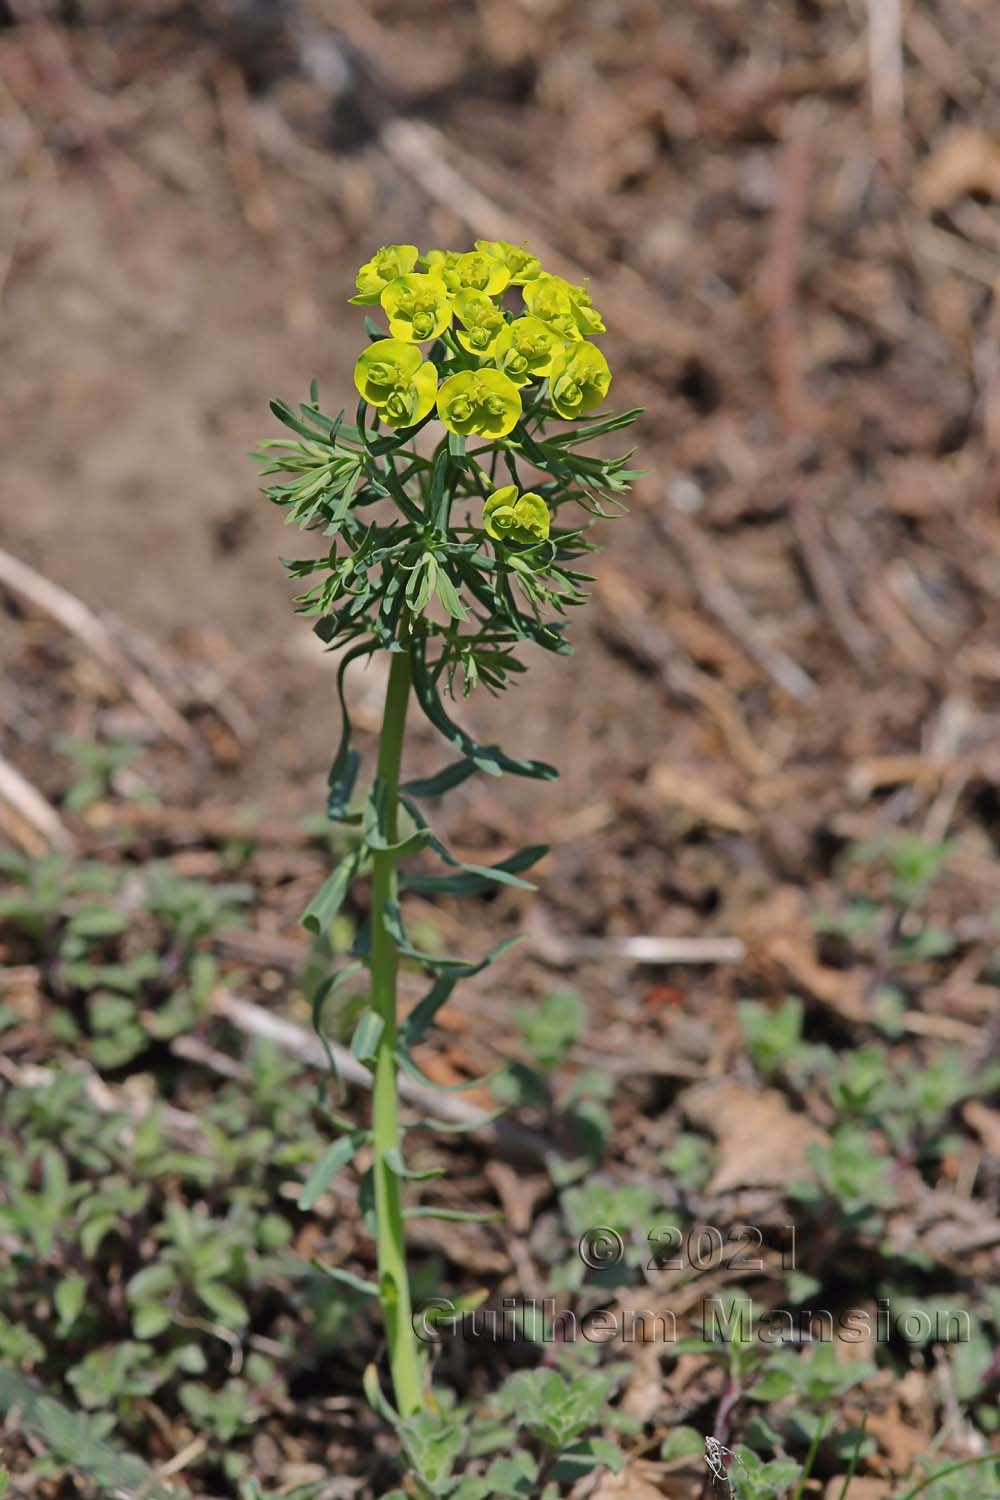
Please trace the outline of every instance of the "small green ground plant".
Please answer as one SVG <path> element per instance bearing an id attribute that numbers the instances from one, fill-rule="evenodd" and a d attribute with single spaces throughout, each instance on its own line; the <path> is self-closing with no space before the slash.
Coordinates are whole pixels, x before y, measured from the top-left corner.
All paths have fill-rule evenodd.
<path id="1" fill-rule="evenodd" d="M 271 409 L 293 436 L 264 442 L 259 456 L 273 481 L 265 491 L 292 523 L 325 539 L 324 554 L 285 564 L 293 579 L 309 581 L 297 604 L 328 648 L 337 652 L 342 731 L 329 776 L 327 816 L 356 832 L 351 847 L 302 917 L 308 930 L 325 942 L 354 881 L 371 878 L 370 920 L 315 993 L 314 1021 L 322 1037 L 324 1008 L 345 982 L 366 970 L 369 996 L 353 1032 L 352 1052 L 374 1075 L 371 1126 L 360 1130 L 344 1122 L 308 1186 L 313 1196 L 362 1150 L 371 1160 L 361 1179 L 361 1206 L 377 1247 L 378 1280 L 363 1287 L 381 1303 L 395 1406 L 390 1407 L 369 1378 L 369 1395 L 399 1428 L 421 1494 L 457 1493 L 454 1468 L 465 1434 L 435 1422 L 426 1364 L 415 1332 L 405 1233 L 407 1184 L 431 1175 L 409 1165 L 400 1126 L 397 1079 L 401 1067 L 425 1082 L 412 1053 L 461 977 L 480 972 L 510 946 L 506 939 L 481 959 L 424 952 L 409 932 L 404 913 L 406 891 L 465 896 L 505 886 L 533 889 L 523 876 L 546 851 L 535 845 L 490 866 L 465 865 L 431 830 L 422 807 L 477 773 L 550 780 L 555 767 L 473 739 L 445 704 L 481 686 L 500 694 L 525 670 L 524 646 L 566 654 L 568 612 L 585 601 L 591 520 L 616 512 L 634 474 L 625 459 L 585 452 L 588 444 L 630 426 L 639 412 L 595 417 L 608 393 L 612 373 L 595 340 L 606 328 L 586 289 L 549 274 L 526 248 L 481 239 L 467 252 L 384 246 L 358 271 L 355 304 L 381 310 L 383 325 L 365 317 L 368 340 L 353 373 L 360 399 L 354 425 L 320 410 L 316 386 L 298 411 L 277 400 Z M 389 666 L 375 776 L 366 794 L 356 794 L 359 763 L 343 688 L 348 667 L 381 655 Z M 413 699 L 456 756 L 434 775 L 404 782 L 401 769 L 408 710 Z M 424 999 L 401 1022 L 397 1004 L 397 971 L 401 960 L 421 967 L 432 981 Z M 428 850 L 445 866 L 433 874 L 409 861 Z M 573 1017 L 543 1018 L 558 1030 Z M 543 1055 L 550 1042 L 538 1034 L 536 1050 Z M 507 1475 L 506 1490 L 524 1487 Z"/>

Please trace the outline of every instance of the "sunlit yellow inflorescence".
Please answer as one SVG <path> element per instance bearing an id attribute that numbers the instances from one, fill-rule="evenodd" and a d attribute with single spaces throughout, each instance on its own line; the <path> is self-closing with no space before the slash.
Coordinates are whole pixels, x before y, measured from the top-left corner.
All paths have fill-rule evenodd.
<path id="1" fill-rule="evenodd" d="M 504 291 L 511 280 L 511 273 L 503 259 L 480 250 L 463 253 L 437 250 L 431 250 L 422 258 L 429 271 L 442 277 L 451 293 L 456 294 L 464 290 L 481 292 L 489 296 L 497 296 Z"/>
<path id="2" fill-rule="evenodd" d="M 493 356 L 498 367 L 518 385 L 525 385 L 533 378 L 542 378 L 549 374 L 554 356 L 563 346 L 558 332 L 539 318 L 528 315 L 505 324 L 495 342 Z"/>
<path id="3" fill-rule="evenodd" d="M 542 268 L 540 259 L 533 255 L 523 246 L 515 246 L 504 241 L 476 240 L 476 250 L 499 261 L 508 269 L 511 285 L 521 286 L 540 275 Z"/>
<path id="4" fill-rule="evenodd" d="M 388 316 L 390 334 L 394 338 L 409 342 L 420 343 L 437 337 L 450 325 L 452 314 L 449 292 L 443 280 L 434 274 L 413 273 L 401 276 L 385 285 L 380 295 L 381 306 Z"/>
<path id="5" fill-rule="evenodd" d="M 412 245 L 386 245 L 358 270 L 355 303 L 380 307 L 388 319 L 388 337 L 376 338 L 356 361 L 355 382 L 360 393 L 389 427 L 404 428 L 417 425 L 434 412 L 451 433 L 501 440 L 513 431 L 524 413 L 572 420 L 590 413 L 605 400 L 612 377 L 606 359 L 590 340 L 606 329 L 586 287 L 545 272 L 539 259 L 525 247 L 482 238 L 467 252 L 432 249 L 422 254 Z M 486 528 L 494 538 L 527 542 L 548 536 L 548 513 L 543 500 L 508 489 L 490 497 Z M 426 359 L 419 346 L 434 343 Z"/>
<path id="6" fill-rule="evenodd" d="M 462 290 L 455 295 L 454 304 L 455 313 L 462 327 L 456 330 L 456 338 L 466 351 L 479 357 L 487 357 L 492 355 L 498 337 L 507 326 L 499 308 L 489 296 L 482 292 L 470 290 Z"/>
<path id="7" fill-rule="evenodd" d="M 355 386 L 366 401 L 377 409 L 385 422 L 392 427 L 409 427 L 422 420 L 433 408 L 437 392 L 437 369 L 430 361 L 423 361 L 419 349 L 413 344 L 393 339 L 386 339 L 373 342 L 357 360 L 354 373 Z"/>
<path id="8" fill-rule="evenodd" d="M 354 304 L 373 305 L 378 303 L 382 290 L 390 282 L 413 271 L 418 258 L 418 247 L 410 245 L 390 245 L 379 249 L 371 259 L 360 267 L 356 277 L 357 295 L 349 300 Z"/>
<path id="9" fill-rule="evenodd" d="M 496 540 L 507 541 L 511 540 L 524 544 L 528 544 L 547 540 L 550 528 L 550 515 L 544 500 L 535 492 L 524 492 L 519 497 L 516 485 L 509 485 L 496 491 L 485 501 L 483 511 L 483 525 L 488 534 Z"/>
<path id="10" fill-rule="evenodd" d="M 463 435 L 473 434 L 490 437 L 505 437 L 514 427 L 522 412 L 522 399 L 517 386 L 498 370 L 484 367 L 474 371 L 465 371 L 454 374 L 442 383 L 437 396 L 437 412 L 447 430 Z"/>
<path id="11" fill-rule="evenodd" d="M 557 413 L 568 420 L 591 412 L 603 402 L 611 382 L 611 375 L 605 356 L 592 344 L 582 342 L 577 344 L 564 344 L 555 357 L 550 372 L 550 399 Z"/>

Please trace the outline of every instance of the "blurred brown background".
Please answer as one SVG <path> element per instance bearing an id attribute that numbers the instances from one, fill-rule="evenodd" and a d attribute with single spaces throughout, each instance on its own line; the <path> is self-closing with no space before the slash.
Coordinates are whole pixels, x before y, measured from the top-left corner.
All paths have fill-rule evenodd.
<path id="1" fill-rule="evenodd" d="M 303 546 L 259 496 L 247 449 L 272 429 L 268 397 L 301 398 L 315 374 L 326 406 L 348 400 L 361 320 L 347 304 L 356 265 L 383 242 L 462 243 L 481 235 L 525 239 L 558 269 L 587 276 L 608 322 L 617 403 L 647 406 L 637 435 L 645 468 L 629 518 L 605 526 L 594 603 L 576 622 L 573 664 L 545 660 L 505 706 L 482 697 L 463 710 L 472 726 L 557 760 L 565 777 L 553 790 L 478 788 L 458 817 L 469 843 L 517 838 L 523 807 L 558 847 L 545 889 L 573 932 L 741 932 L 767 909 L 787 932 L 797 892 L 823 881 L 842 842 L 897 824 L 937 836 L 961 830 L 965 904 L 993 901 L 997 800 L 1000 385 L 996 291 L 1000 252 L 1000 14 L 995 0 L 868 1 L 479 0 L 296 0 L 5 1 L 0 7 L 0 317 L 4 486 L 0 546 L 88 604 L 195 730 L 206 760 L 167 745 L 154 780 L 168 802 L 243 801 L 289 816 L 317 808 L 335 726 L 330 669 L 293 613 L 277 555 Z M 109 739 L 156 733 L 78 641 L 5 589 L 4 753 L 53 797 L 61 778 L 46 749 L 54 729 Z M 377 722 L 377 682 L 356 684 L 364 727 Z"/>

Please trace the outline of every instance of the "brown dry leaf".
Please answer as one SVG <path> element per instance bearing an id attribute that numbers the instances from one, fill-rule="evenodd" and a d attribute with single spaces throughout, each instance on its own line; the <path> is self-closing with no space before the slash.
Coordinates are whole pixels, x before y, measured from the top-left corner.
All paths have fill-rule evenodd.
<path id="1" fill-rule="evenodd" d="M 590 1500 L 663 1500 L 663 1492 L 653 1481 L 656 1470 L 653 1466 L 638 1462 L 628 1465 L 618 1474 L 607 1472 L 602 1475 L 595 1489 L 590 1492 Z"/>
<path id="2" fill-rule="evenodd" d="M 551 1194 L 551 1184 L 548 1174 L 526 1174 L 523 1170 L 517 1171 L 503 1161 L 487 1161 L 483 1172 L 495 1189 L 500 1199 L 504 1212 L 506 1224 L 514 1235 L 526 1235 L 534 1222 L 536 1208 Z"/>
<path id="3" fill-rule="evenodd" d="M 700 821 L 712 826 L 739 833 L 748 833 L 755 827 L 756 821 L 752 814 L 738 803 L 713 789 L 693 768 L 681 769 L 661 762 L 652 768 L 646 782 L 647 790 L 656 798 L 679 805 Z"/>
<path id="4" fill-rule="evenodd" d="M 741 934 L 746 938 L 751 962 L 765 970 L 777 968 L 783 982 L 828 1006 L 849 1021 L 864 1021 L 868 1016 L 865 1002 L 866 978 L 862 971 L 846 972 L 826 967 L 815 958 L 815 937 L 813 917 L 804 893 L 798 888 L 787 886 L 778 889 L 755 913 Z"/>
<path id="5" fill-rule="evenodd" d="M 813 1172 L 806 1155 L 807 1146 L 828 1141 L 826 1134 L 806 1117 L 791 1110 L 781 1093 L 772 1089 L 756 1091 L 727 1080 L 695 1085 L 684 1092 L 679 1102 L 691 1123 L 708 1131 L 717 1140 L 720 1160 L 706 1191 L 716 1193 L 752 1186 L 772 1186 L 812 1177 Z"/>
<path id="6" fill-rule="evenodd" d="M 916 1428 L 904 1419 L 896 1403 L 891 1409 L 882 1414 L 869 1414 L 866 1432 L 876 1440 L 886 1456 L 891 1472 L 895 1474 L 903 1474 L 908 1472 L 915 1460 L 925 1455 L 927 1451 L 929 1436 L 927 1432 Z"/>
<path id="7" fill-rule="evenodd" d="M 912 1428 L 923 1433 L 928 1449 L 936 1428 L 938 1395 L 936 1378 L 923 1369 L 913 1369 L 894 1382 L 893 1388 L 902 1415 Z"/>
<path id="8" fill-rule="evenodd" d="M 892 1488 L 887 1480 L 869 1477 L 853 1477 L 845 1492 L 844 1487 L 844 1476 L 834 1476 L 828 1483 L 824 1493 L 824 1500 L 853 1500 L 887 1500 Z"/>
<path id="9" fill-rule="evenodd" d="M 977 1100 L 970 1100 L 963 1106 L 962 1114 L 965 1121 L 979 1136 L 988 1154 L 1000 1159 L 1000 1113 Z"/>
<path id="10" fill-rule="evenodd" d="M 932 212 L 946 208 L 957 199 L 971 193 L 979 193 L 1000 199 L 1000 140 L 979 129 L 966 127 L 954 130 L 932 155 L 916 179 L 915 194 L 920 204 Z"/>
<path id="11" fill-rule="evenodd" d="M 867 799 L 874 791 L 903 784 L 912 784 L 924 790 L 933 790 L 955 766 L 955 761 L 950 759 L 933 759 L 919 755 L 899 754 L 901 755 L 869 756 L 856 761 L 847 770 L 847 788 L 850 796 L 859 801 Z"/>
<path id="12" fill-rule="evenodd" d="M 640 1342 L 633 1359 L 627 1386 L 622 1399 L 622 1408 L 626 1413 L 644 1424 L 651 1421 L 663 1402 L 663 1373 L 660 1365 L 661 1347 L 656 1341 Z"/>
<path id="13" fill-rule="evenodd" d="M 847 1020 L 862 1021 L 868 1019 L 863 1000 L 865 989 L 865 976 L 861 973 L 849 974 L 825 967 L 811 953 L 812 933 L 807 943 L 790 935 L 777 934 L 767 942 L 766 951 L 768 959 L 785 972 L 792 982 L 811 996 L 827 1005 Z"/>

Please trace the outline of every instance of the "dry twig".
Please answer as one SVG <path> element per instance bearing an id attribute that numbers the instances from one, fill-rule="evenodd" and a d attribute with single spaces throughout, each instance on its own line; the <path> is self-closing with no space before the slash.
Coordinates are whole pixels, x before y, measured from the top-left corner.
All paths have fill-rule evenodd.
<path id="1" fill-rule="evenodd" d="M 4 758 L 0 756 L 0 801 L 5 803 L 32 829 L 41 835 L 47 846 L 68 851 L 74 848 L 73 836 L 56 811 L 38 790 L 25 778 L 19 770 Z M 28 850 L 33 853 L 38 850 Z"/>
<path id="2" fill-rule="evenodd" d="M 542 1136 L 502 1118 L 498 1119 L 455 1095 L 435 1092 L 402 1074 L 399 1080 L 400 1095 L 405 1102 L 432 1117 L 465 1127 L 480 1138 L 484 1136 L 511 1158 L 543 1164 L 554 1154 L 559 1154 L 557 1147 Z M 299 1025 L 220 988 L 212 997 L 212 1011 L 240 1030 L 271 1041 L 304 1063 L 322 1069 L 328 1068 L 328 1059 L 320 1039 Z M 330 1041 L 330 1051 L 342 1079 L 351 1085 L 371 1090 L 372 1075 L 347 1049 Z"/>
<path id="3" fill-rule="evenodd" d="M 766 641 L 759 626 L 722 573 L 713 555 L 710 543 L 693 520 L 674 508 L 662 525 L 667 535 L 680 547 L 688 564 L 703 603 L 726 627 L 744 650 L 782 690 L 799 703 L 809 703 L 818 694 L 818 686 L 814 679 L 782 650 Z"/>
<path id="4" fill-rule="evenodd" d="M 221 123 L 226 160 L 246 225 L 263 238 L 272 238 L 279 224 L 279 215 L 262 168 L 246 84 L 242 72 L 232 63 L 220 61 L 212 73 Z"/>
<path id="5" fill-rule="evenodd" d="M 46 578 L 21 560 L 0 549 L 0 585 L 20 596 L 76 636 L 93 655 L 117 675 L 137 705 L 166 737 L 190 750 L 197 747 L 197 739 L 189 725 L 145 673 L 135 666 L 113 637 L 104 622 L 84 603 L 65 589 Z"/>
<path id="6" fill-rule="evenodd" d="M 869 83 L 874 126 L 884 160 L 895 170 L 900 164 L 904 143 L 903 128 L 904 97 L 902 0 L 868 0 Z"/>

